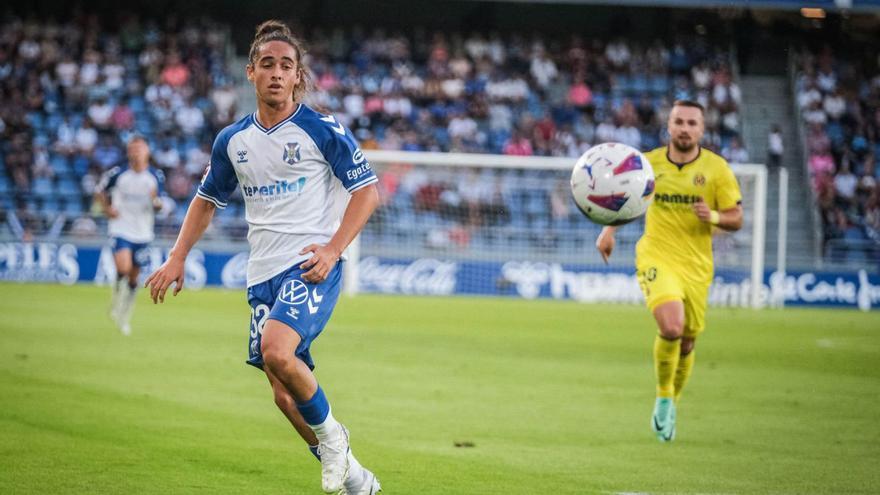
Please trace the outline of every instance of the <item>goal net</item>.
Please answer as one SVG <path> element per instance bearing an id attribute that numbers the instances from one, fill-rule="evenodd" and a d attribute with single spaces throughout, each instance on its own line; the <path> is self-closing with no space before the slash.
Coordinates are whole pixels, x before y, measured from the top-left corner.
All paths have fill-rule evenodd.
<path id="1" fill-rule="evenodd" d="M 633 263 L 635 244 L 644 229 L 644 218 L 618 229 L 617 246 L 608 266 L 593 247 L 601 228 L 585 218 L 571 200 L 569 181 L 575 159 L 472 154 L 387 151 L 376 150 L 365 153 L 379 178 L 382 202 L 349 252 L 348 291 L 436 295 L 470 295 L 567 298 L 587 302 L 638 302 L 642 297 L 635 279 Z M 719 233 L 716 239 L 716 271 L 738 281 L 748 294 L 738 294 L 744 304 L 759 305 L 760 291 L 750 291 L 750 280 L 763 280 L 764 230 L 766 211 L 766 168 L 761 165 L 738 165 L 733 167 L 744 195 L 745 227 L 735 234 Z"/>

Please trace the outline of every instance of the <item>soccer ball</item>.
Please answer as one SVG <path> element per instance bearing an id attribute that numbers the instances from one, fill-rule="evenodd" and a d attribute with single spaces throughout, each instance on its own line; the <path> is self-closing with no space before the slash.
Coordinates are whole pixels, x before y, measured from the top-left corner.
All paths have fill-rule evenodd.
<path id="1" fill-rule="evenodd" d="M 645 213 L 653 197 L 655 184 L 653 170 L 647 158 L 639 151 L 629 146 L 618 143 L 602 143 L 587 150 L 577 161 L 571 174 L 571 189 L 574 201 L 580 210 L 593 222 L 603 225 L 620 225 L 633 221 Z"/>

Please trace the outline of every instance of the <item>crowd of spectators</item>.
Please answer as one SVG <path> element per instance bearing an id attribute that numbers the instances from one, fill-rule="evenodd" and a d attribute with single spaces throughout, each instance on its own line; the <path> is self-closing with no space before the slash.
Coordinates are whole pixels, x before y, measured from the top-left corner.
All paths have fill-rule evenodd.
<path id="1" fill-rule="evenodd" d="M 740 92 L 732 73 L 729 53 L 699 38 L 647 42 L 491 34 L 365 31 L 356 29 L 306 32 L 307 62 L 315 84 L 307 103 L 335 116 L 352 129 L 364 149 L 470 152 L 575 157 L 598 142 L 617 141 L 645 150 L 660 145 L 671 101 L 682 98 L 697 100 L 706 107 L 706 145 L 742 162 L 748 157 L 738 137 Z M 0 37 L 0 209 L 17 212 L 23 226 L 41 223 L 41 232 L 62 217 L 69 219 L 55 230 L 92 236 L 97 231 L 91 197 L 101 173 L 125 162 L 124 141 L 133 132 L 148 136 L 154 164 L 165 172 L 167 193 L 178 205 L 158 227 L 173 235 L 208 159 L 214 134 L 241 113 L 227 68 L 228 33 L 222 26 L 205 21 L 167 19 L 160 24 L 128 15 L 109 26 L 95 16 L 79 15 L 64 23 L 4 20 Z M 447 237 L 460 244 L 470 242 L 481 225 L 505 225 L 526 230 L 562 228 L 578 216 L 567 196 L 564 180 L 522 172 L 474 171 L 465 174 L 438 170 L 381 170 L 385 205 L 375 225 L 441 225 L 425 241 L 440 246 Z M 244 229 L 241 200 L 235 198 L 218 217 L 219 232 L 238 236 Z"/>
<path id="2" fill-rule="evenodd" d="M 877 59 L 868 61 L 852 60 L 826 47 L 816 53 L 804 50 L 799 57 L 800 71 L 796 81 L 796 98 L 805 126 L 808 163 L 812 186 L 817 197 L 825 243 L 825 255 L 835 261 L 861 261 L 880 258 L 880 189 L 877 185 L 880 173 L 877 169 L 877 158 L 880 154 L 880 73 Z"/>
<path id="3" fill-rule="evenodd" d="M 204 169 L 214 133 L 232 121 L 236 111 L 236 92 L 226 72 L 229 35 L 223 27 L 204 20 L 179 20 L 171 16 L 161 24 L 126 15 L 103 24 L 96 15 L 78 14 L 63 23 L 7 18 L 0 23 L 0 202 L 0 210 L 13 213 L 24 237 L 49 229 L 49 224 L 74 234 L 93 235 L 97 232 L 91 198 L 101 175 L 114 166 L 125 164 L 125 141 L 134 132 L 145 135 L 153 147 L 153 161 L 166 172 L 168 193 L 172 199 L 185 202 Z"/>
<path id="4" fill-rule="evenodd" d="M 354 131 L 364 149 L 469 152 L 567 157 L 574 159 L 595 144 L 608 141 L 622 142 L 644 150 L 663 144 L 669 106 L 676 99 L 693 99 L 706 106 L 706 144 L 734 161 L 748 161 L 748 156 L 738 137 L 740 92 L 732 74 L 729 53 L 700 39 L 642 43 L 619 39 L 607 41 L 573 36 L 562 39 L 496 34 L 428 33 L 405 35 L 377 29 L 371 32 L 317 30 L 309 34 L 309 64 L 317 84 L 309 102 L 335 115 Z M 571 202 L 565 174 L 527 171 L 428 169 L 400 165 L 379 170 L 384 204 L 368 228 L 365 236 L 391 236 L 391 245 L 400 246 L 412 240 L 434 248 L 500 247 L 554 250 L 566 242 L 579 242 L 578 235 L 592 235 Z"/>
<path id="5" fill-rule="evenodd" d="M 369 33 L 357 30 L 313 31 L 308 37 L 310 54 L 307 61 L 315 75 L 316 91 L 309 101 L 342 119 L 368 147 L 422 151 L 445 151 L 577 157 L 594 143 L 609 141 L 622 142 L 644 150 L 661 144 L 662 128 L 672 100 L 682 98 L 698 100 L 706 107 L 707 145 L 721 151 L 739 131 L 740 89 L 732 77 L 729 54 L 699 39 L 642 43 L 620 39 L 606 41 L 574 35 L 564 39 L 495 34 L 421 33 L 406 35 L 377 29 Z"/>

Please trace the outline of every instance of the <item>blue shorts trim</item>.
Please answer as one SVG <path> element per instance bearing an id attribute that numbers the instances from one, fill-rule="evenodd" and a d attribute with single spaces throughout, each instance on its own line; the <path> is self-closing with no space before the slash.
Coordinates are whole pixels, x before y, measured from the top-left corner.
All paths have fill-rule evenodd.
<path id="1" fill-rule="evenodd" d="M 130 250 L 132 254 L 132 261 L 139 266 L 144 266 L 149 262 L 147 249 L 150 245 L 147 243 L 135 243 L 127 240 L 121 237 L 112 237 L 111 240 L 112 251 L 114 254 L 122 250 Z"/>
<path id="2" fill-rule="evenodd" d="M 280 321 L 293 329 L 302 338 L 294 353 L 312 369 L 316 368 L 310 352 L 311 344 L 323 330 L 329 320 L 339 296 L 342 284 L 343 261 L 339 260 L 323 282 L 315 284 L 304 281 L 301 276 L 308 270 L 301 270 L 298 263 L 270 280 L 252 286 L 247 289 L 248 302 L 251 307 L 251 315 L 247 363 L 263 370 L 263 359 L 261 351 L 261 337 L 263 328 L 269 319 Z"/>

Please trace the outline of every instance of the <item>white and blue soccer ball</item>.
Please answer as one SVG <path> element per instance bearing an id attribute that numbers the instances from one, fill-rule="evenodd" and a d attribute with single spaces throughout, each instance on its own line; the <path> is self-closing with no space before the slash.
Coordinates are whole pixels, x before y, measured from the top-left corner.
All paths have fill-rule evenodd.
<path id="1" fill-rule="evenodd" d="M 644 215 L 653 197 L 655 182 L 653 170 L 647 158 L 636 149 L 624 144 L 616 143 L 602 143 L 587 150 L 578 160 L 573 169 L 571 179 L 571 189 L 574 201 L 580 210 L 593 222 L 603 225 L 621 225 L 632 221 Z"/>

